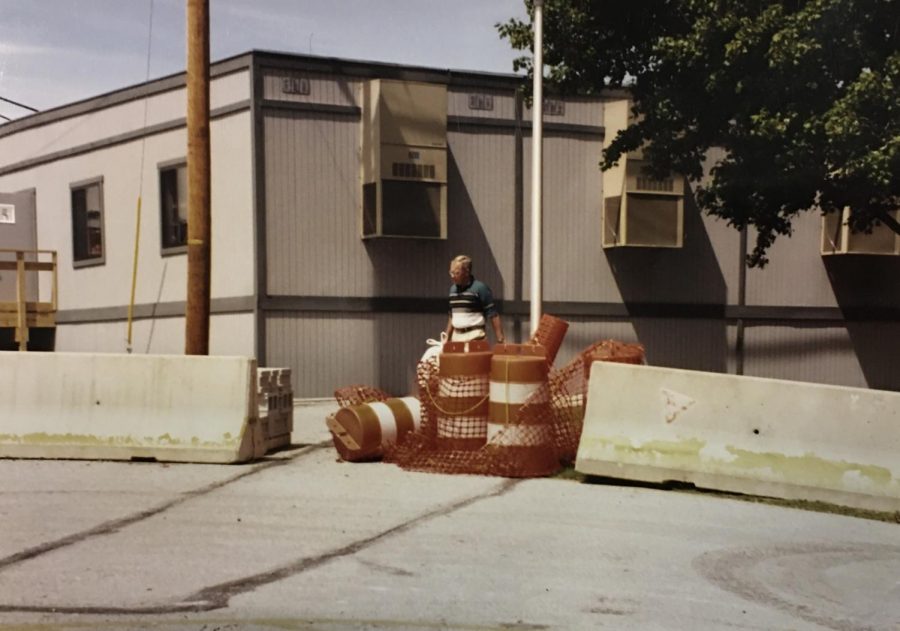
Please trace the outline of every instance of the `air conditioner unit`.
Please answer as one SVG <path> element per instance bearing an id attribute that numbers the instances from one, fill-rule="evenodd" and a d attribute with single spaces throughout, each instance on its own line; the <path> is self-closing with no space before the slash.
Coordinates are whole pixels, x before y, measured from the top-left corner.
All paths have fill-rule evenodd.
<path id="1" fill-rule="evenodd" d="M 601 245 L 605 248 L 628 246 L 681 248 L 683 243 L 683 225 L 685 185 L 683 176 L 673 174 L 661 179 L 652 178 L 645 171 L 646 162 L 639 150 L 622 157 L 617 165 L 603 174 L 603 207 L 601 211 Z M 623 128 L 627 127 L 630 106 L 627 100 L 605 103 L 605 136 L 604 145 L 608 145 Z"/>
<path id="2" fill-rule="evenodd" d="M 900 255 L 900 236 L 884 224 L 875 225 L 871 233 L 855 233 L 850 230 L 849 220 L 851 213 L 850 208 L 844 208 L 841 213 L 829 213 L 823 217 L 822 228 L 821 255 L 855 254 L 886 255 Z M 893 219 L 898 219 L 898 210 L 890 212 Z"/>
<path id="3" fill-rule="evenodd" d="M 361 234 L 363 238 L 389 237 L 447 239 L 447 90 L 445 85 L 393 80 L 374 79 L 363 85 Z"/>

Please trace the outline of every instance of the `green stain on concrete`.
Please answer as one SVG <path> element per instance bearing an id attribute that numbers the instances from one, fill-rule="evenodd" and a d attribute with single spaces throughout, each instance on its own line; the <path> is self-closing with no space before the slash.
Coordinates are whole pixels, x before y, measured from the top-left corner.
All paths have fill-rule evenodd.
<path id="1" fill-rule="evenodd" d="M 707 441 L 691 438 L 678 441 L 651 440 L 635 446 L 629 437 L 616 436 L 603 438 L 583 437 L 583 453 L 588 454 L 587 460 L 610 461 L 622 464 L 647 466 L 746 477 L 763 481 L 774 481 L 825 488 L 855 490 L 856 483 L 848 482 L 845 476 L 853 473 L 863 486 L 868 486 L 870 490 L 887 488 L 900 482 L 886 467 L 851 462 L 826 460 L 811 453 L 795 456 L 769 452 L 754 452 L 729 446 L 723 448 L 735 458 L 727 460 L 700 454 Z"/>
<path id="2" fill-rule="evenodd" d="M 631 464 L 649 465 L 691 470 L 697 468 L 700 463 L 700 451 L 705 447 L 706 442 L 699 439 L 687 439 L 680 441 L 647 441 L 637 446 L 633 445 L 630 438 L 620 437 L 581 439 L 588 444 L 585 452 L 604 454 L 612 451 L 615 455 L 615 461 Z"/>
<path id="3" fill-rule="evenodd" d="M 775 453 L 758 453 L 732 447 L 726 447 L 727 451 L 736 457 L 726 465 L 741 470 L 750 470 L 769 469 L 791 481 L 799 481 L 805 484 L 830 488 L 845 488 L 845 475 L 852 473 L 865 480 L 872 486 L 885 488 L 892 484 L 894 479 L 891 471 L 884 467 L 841 461 L 826 460 L 810 453 L 799 456 L 791 456 Z"/>
<path id="4" fill-rule="evenodd" d="M 166 433 L 156 437 L 146 437 L 136 438 L 128 435 L 114 436 L 100 436 L 85 434 L 53 434 L 40 432 L 25 434 L 0 434 L 0 444 L 21 445 L 64 445 L 84 447 L 103 447 L 107 446 L 132 448 L 165 447 L 183 448 L 188 447 L 211 447 L 216 448 L 236 446 L 231 434 L 226 432 L 223 442 L 207 441 L 202 441 L 195 436 L 185 440 L 175 438 Z"/>

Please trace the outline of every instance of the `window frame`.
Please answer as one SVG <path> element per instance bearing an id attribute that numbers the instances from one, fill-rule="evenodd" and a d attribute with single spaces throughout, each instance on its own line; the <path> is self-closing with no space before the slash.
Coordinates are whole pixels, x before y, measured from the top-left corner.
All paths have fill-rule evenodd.
<path id="1" fill-rule="evenodd" d="M 70 205 L 72 256 L 73 268 L 77 269 L 105 265 L 106 261 L 106 243 L 104 189 L 104 176 L 95 177 L 74 182 L 69 184 L 69 197 Z M 93 186 L 99 186 L 99 207 L 100 241 L 102 253 L 99 257 L 92 257 L 76 259 L 75 222 L 75 212 L 73 196 L 76 190 L 88 189 Z M 87 215 L 84 220 L 87 222 Z"/>
<path id="2" fill-rule="evenodd" d="M 163 181 L 163 171 L 173 170 L 177 173 L 177 169 L 182 168 L 187 169 L 187 159 L 184 157 L 157 163 L 159 204 L 160 232 L 160 252 L 161 256 L 170 256 L 182 254 L 186 254 L 188 250 L 187 243 L 187 231 L 185 231 L 185 242 L 183 245 L 171 246 L 166 246 L 164 240 L 164 236 L 166 228 L 166 213 L 164 208 Z M 176 186 L 177 184 L 177 175 L 176 176 Z"/>

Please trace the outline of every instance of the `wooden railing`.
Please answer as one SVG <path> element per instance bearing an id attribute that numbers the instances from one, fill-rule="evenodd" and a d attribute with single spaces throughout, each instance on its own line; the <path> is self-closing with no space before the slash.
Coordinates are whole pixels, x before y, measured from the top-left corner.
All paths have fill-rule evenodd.
<path id="1" fill-rule="evenodd" d="M 57 279 L 57 252 L 53 250 L 28 250 L 0 249 L 0 272 L 16 271 L 16 285 L 15 300 L 9 301 L 0 296 L 0 327 L 15 328 L 15 339 L 21 352 L 26 350 L 29 337 L 29 327 L 56 327 L 56 320 L 58 288 Z M 50 272 L 52 276 L 50 302 L 41 302 L 39 298 L 40 294 L 36 274 L 32 276 L 35 282 L 33 287 L 28 286 L 29 272 Z M 28 301 L 29 290 L 33 290 L 34 300 Z M 49 256 L 50 260 L 42 260 Z"/>

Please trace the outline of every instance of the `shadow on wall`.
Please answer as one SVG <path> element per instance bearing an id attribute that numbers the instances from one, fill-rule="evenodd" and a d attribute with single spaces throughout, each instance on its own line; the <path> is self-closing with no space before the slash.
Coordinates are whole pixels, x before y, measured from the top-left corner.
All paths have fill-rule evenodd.
<path id="1" fill-rule="evenodd" d="M 652 365 L 726 373 L 728 362 L 727 323 L 724 316 L 727 299 L 726 283 L 698 208 L 691 195 L 685 195 L 683 248 L 618 247 L 604 250 L 623 301 L 629 314 L 639 342 L 645 346 L 647 362 Z"/>
<path id="2" fill-rule="evenodd" d="M 498 299 L 504 295 L 504 287 L 501 274 L 474 204 L 460 172 L 452 151 L 448 149 L 448 240 L 382 238 L 363 241 L 374 273 L 374 296 L 378 298 L 407 298 L 422 300 L 409 315 L 416 315 L 412 323 L 409 317 L 393 317 L 391 313 L 372 314 L 376 322 L 374 329 L 376 384 L 371 384 L 393 393 L 414 392 L 416 364 L 425 350 L 427 338 L 438 339 L 446 324 L 448 304 L 447 297 L 450 284 L 448 272 L 450 259 L 462 252 L 472 257 L 475 276 L 489 285 Z"/>
<path id="3" fill-rule="evenodd" d="M 896 317 L 900 307 L 900 257 L 869 255 L 836 255 L 823 258 L 836 300 L 844 315 L 849 336 L 867 384 L 871 388 L 900 391 L 900 363 L 896 360 L 900 354 L 900 320 Z"/>

